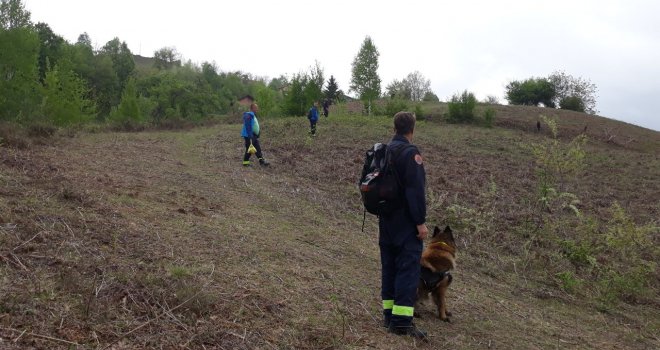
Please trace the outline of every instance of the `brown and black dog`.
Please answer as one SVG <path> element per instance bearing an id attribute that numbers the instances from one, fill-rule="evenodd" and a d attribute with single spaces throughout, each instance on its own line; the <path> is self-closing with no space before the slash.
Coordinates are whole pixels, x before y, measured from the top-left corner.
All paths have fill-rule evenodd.
<path id="1" fill-rule="evenodd" d="M 447 311 L 446 304 L 446 292 L 448 287 L 452 281 L 452 275 L 448 272 L 456 267 L 456 255 L 457 249 L 451 228 L 447 225 L 442 232 L 436 225 L 432 236 L 430 242 L 423 251 L 421 259 L 421 278 L 418 286 L 416 308 L 420 301 L 428 299 L 429 294 L 431 294 L 438 310 L 439 318 L 446 322 L 450 322 L 449 317 L 451 313 Z"/>

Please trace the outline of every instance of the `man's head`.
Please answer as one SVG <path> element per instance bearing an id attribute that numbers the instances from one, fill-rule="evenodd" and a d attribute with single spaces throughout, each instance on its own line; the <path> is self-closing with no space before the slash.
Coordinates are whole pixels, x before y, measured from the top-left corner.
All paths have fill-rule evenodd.
<path id="1" fill-rule="evenodd" d="M 316 107 L 318 107 L 319 106 L 319 102 L 318 101 L 314 101 L 313 105 Z"/>
<path id="2" fill-rule="evenodd" d="M 257 113 L 259 111 L 259 107 L 256 103 L 252 103 L 250 106 L 250 111 L 255 112 L 253 113 Z"/>
<path id="3" fill-rule="evenodd" d="M 394 130 L 397 135 L 405 136 L 411 139 L 414 131 L 416 119 L 414 113 L 401 111 L 395 114 L 394 119 Z"/>

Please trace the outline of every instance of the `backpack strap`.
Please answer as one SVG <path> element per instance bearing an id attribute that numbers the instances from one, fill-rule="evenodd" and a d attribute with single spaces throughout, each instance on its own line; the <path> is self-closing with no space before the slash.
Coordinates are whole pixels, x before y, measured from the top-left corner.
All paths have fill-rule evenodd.
<path id="1" fill-rule="evenodd" d="M 394 165 L 395 161 L 407 150 L 413 148 L 417 149 L 416 145 L 408 144 L 404 144 L 399 146 L 392 150 L 389 144 L 386 150 L 386 167 L 392 166 L 392 170 L 395 174 L 395 177 L 399 186 L 402 187 L 402 182 L 400 177 L 396 170 L 396 168 Z"/>

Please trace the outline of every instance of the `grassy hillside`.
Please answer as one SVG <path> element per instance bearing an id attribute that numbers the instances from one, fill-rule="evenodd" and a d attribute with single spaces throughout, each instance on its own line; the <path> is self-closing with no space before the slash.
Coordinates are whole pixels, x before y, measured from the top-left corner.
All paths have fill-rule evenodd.
<path id="1" fill-rule="evenodd" d="M 540 109 L 510 108 L 499 113 L 498 127 L 490 129 L 440 123 L 436 118 L 419 124 L 415 141 L 424 153 L 429 197 L 429 223 L 454 225 L 459 246 L 458 267 L 448 296 L 453 323 L 438 321 L 428 305 L 417 322 L 430 333 L 430 345 L 389 335 L 380 327 L 379 266 L 376 218 L 369 216 L 361 233 L 362 211 L 355 183 L 366 147 L 390 138 L 391 118 L 332 116 L 319 122 L 319 137 L 308 138 L 305 118 L 262 120 L 264 154 L 274 165 L 270 168 L 241 168 L 240 125 L 232 123 L 177 132 L 91 133 L 25 149 L 0 148 L 0 348 L 188 348 L 192 349 L 327 348 L 534 348 L 652 349 L 660 347 L 660 304 L 657 266 L 636 295 L 622 293 L 616 300 L 604 300 L 583 266 L 570 264 L 555 238 L 576 237 L 587 230 L 563 212 L 546 213 L 539 210 L 537 175 L 530 146 L 549 140 L 548 134 L 532 132 Z M 606 234 L 613 221 L 612 206 L 617 201 L 626 213 L 632 232 L 649 223 L 657 229 L 660 205 L 660 133 L 616 123 L 619 135 L 635 135 L 636 142 L 617 143 L 592 136 L 586 145 L 585 167 L 578 177 L 565 181 L 566 189 L 580 198 L 579 211 Z M 602 251 L 596 263 L 628 271 L 616 251 Z M 583 125 L 559 114 L 561 130 L 581 130 Z M 642 248 L 630 251 L 646 260 L 658 260 L 657 250 Z M 584 279 L 569 289 L 566 271 Z M 652 248 L 660 244 L 657 230 L 650 233 Z"/>

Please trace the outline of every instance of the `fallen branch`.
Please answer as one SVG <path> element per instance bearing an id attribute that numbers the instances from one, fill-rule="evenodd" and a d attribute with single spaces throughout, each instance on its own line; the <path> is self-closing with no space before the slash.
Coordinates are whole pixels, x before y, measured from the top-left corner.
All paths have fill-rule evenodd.
<path id="1" fill-rule="evenodd" d="M 24 335 L 46 340 L 63 343 L 71 345 L 80 346 L 81 346 L 81 344 L 74 342 L 69 341 L 62 339 L 52 337 L 38 334 L 30 332 L 31 333 L 26 333 L 26 329 L 22 331 L 18 329 L 4 327 L 0 327 L 1 330 L 9 331 L 17 333 L 22 333 L 14 340 L 17 341 Z"/>
<path id="2" fill-rule="evenodd" d="M 32 241 L 33 240 L 43 232 L 44 231 L 40 231 L 31 238 L 26 241 L 23 242 L 17 246 L 12 249 L 12 252 L 16 251 L 19 248 Z"/>

